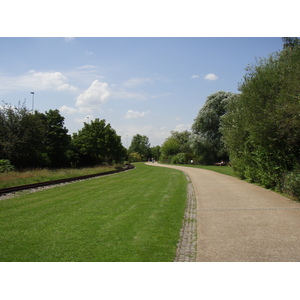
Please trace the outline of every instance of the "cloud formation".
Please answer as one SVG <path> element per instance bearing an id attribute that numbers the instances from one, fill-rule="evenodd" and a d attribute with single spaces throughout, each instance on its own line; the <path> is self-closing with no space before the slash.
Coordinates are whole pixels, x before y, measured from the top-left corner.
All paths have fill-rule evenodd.
<path id="1" fill-rule="evenodd" d="M 65 105 L 63 105 L 63 106 L 59 108 L 59 111 L 65 114 L 73 114 L 79 111 L 75 108 L 69 107 Z"/>
<path id="2" fill-rule="evenodd" d="M 77 97 L 76 104 L 77 107 L 79 107 L 79 111 L 82 112 L 86 112 L 88 113 L 98 109 L 106 102 L 110 95 L 110 93 L 109 88 L 107 83 L 98 81 L 99 80 L 95 80 L 90 86 L 90 87 Z"/>
<path id="3" fill-rule="evenodd" d="M 191 128 L 192 124 L 179 124 L 175 127 L 174 131 L 180 132 L 187 131 L 185 130 L 189 131 L 191 130 Z"/>
<path id="4" fill-rule="evenodd" d="M 145 115 L 150 113 L 150 111 L 142 112 L 130 110 L 128 110 L 125 117 L 127 119 L 131 119 L 135 118 L 144 117 Z"/>
<path id="5" fill-rule="evenodd" d="M 76 91 L 78 88 L 68 83 L 68 79 L 60 72 L 38 72 L 34 70 L 30 70 L 29 72 L 24 75 L 19 76 L 15 77 L 5 76 L 1 76 L 0 79 L 2 83 L 2 90 L 25 90 L 23 89 L 32 90 L 47 90 L 70 91 Z"/>
<path id="6" fill-rule="evenodd" d="M 218 76 L 212 73 L 207 74 L 204 78 L 206 80 L 210 80 L 211 81 L 219 79 L 218 78 Z"/>
<path id="7" fill-rule="evenodd" d="M 193 75 L 192 74 L 191 79 L 195 79 L 200 77 L 200 75 Z"/>

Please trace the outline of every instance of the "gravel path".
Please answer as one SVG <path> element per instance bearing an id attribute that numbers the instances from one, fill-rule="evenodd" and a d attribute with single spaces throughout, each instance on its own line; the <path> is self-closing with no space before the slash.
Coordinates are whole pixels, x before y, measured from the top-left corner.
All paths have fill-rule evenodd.
<path id="1" fill-rule="evenodd" d="M 186 174 L 188 182 L 188 194 L 187 207 L 185 211 L 182 228 L 180 234 L 180 240 L 177 246 L 177 250 L 176 255 L 175 262 L 196 262 L 197 242 L 197 205 L 194 191 L 193 186 L 189 179 L 188 175 Z"/>
<path id="2" fill-rule="evenodd" d="M 300 203 L 291 200 L 271 191 L 246 182 L 233 177 L 202 169 L 178 166 L 153 164 L 148 165 L 179 169 L 186 173 L 189 177 L 194 189 L 196 201 L 197 239 L 197 248 L 196 261 L 201 262 L 300 262 Z M 193 246 L 193 236 L 189 239 L 183 238 L 180 245 L 186 240 L 186 249 Z M 176 261 L 188 261 L 188 250 L 184 250 L 187 254 L 185 260 Z M 189 219 L 186 212 L 185 220 Z M 182 254 L 180 259 L 184 258 Z"/>

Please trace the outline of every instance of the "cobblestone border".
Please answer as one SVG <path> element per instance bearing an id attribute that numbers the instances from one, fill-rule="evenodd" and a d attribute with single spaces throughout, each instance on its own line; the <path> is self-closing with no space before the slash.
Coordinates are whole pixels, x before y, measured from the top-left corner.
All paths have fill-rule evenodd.
<path id="1" fill-rule="evenodd" d="M 188 181 L 187 205 L 184 216 L 182 227 L 180 233 L 180 239 L 177 245 L 177 249 L 176 253 L 175 262 L 196 262 L 197 240 L 197 204 L 193 186 L 187 174 L 185 173 L 186 177 Z"/>

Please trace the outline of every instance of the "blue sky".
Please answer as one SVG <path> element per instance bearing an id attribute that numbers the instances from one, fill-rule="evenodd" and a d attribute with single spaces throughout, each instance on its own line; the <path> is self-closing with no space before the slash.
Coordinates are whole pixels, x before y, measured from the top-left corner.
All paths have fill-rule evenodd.
<path id="1" fill-rule="evenodd" d="M 26 100 L 26 106 L 31 109 L 32 105 L 32 96 L 30 92 L 34 91 L 34 108 L 42 113 L 50 109 L 58 109 L 65 118 L 65 124 L 70 134 L 82 128 L 83 123 L 96 118 L 105 119 L 119 134 L 125 147 L 129 146 L 132 138 L 136 133 L 148 136 L 152 146 L 161 145 L 173 130 L 189 130 L 200 109 L 210 94 L 222 90 L 230 92 L 238 92 L 238 84 L 242 81 L 247 65 L 255 62 L 256 58 L 266 57 L 270 54 L 283 48 L 281 37 L 230 37 L 193 37 L 145 38 L 131 37 L 86 37 L 80 38 L 28 37 L 0 37 L 0 100 L 13 105 Z"/>

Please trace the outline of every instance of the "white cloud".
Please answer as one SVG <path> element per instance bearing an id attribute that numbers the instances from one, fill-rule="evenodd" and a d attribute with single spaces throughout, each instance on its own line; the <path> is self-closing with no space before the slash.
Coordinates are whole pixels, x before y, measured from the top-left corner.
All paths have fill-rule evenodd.
<path id="1" fill-rule="evenodd" d="M 123 86 L 128 87 L 135 87 L 141 85 L 145 83 L 153 81 L 149 78 L 133 78 L 129 80 L 124 83 L 123 82 Z"/>
<path id="2" fill-rule="evenodd" d="M 59 111 L 66 114 L 73 114 L 77 112 L 78 112 L 78 110 L 74 108 L 66 106 L 67 105 L 63 105 L 63 106 L 59 108 Z"/>
<path id="3" fill-rule="evenodd" d="M 181 132 L 186 131 L 184 130 L 190 131 L 191 129 L 191 124 L 179 124 L 175 127 L 174 131 Z"/>
<path id="4" fill-rule="evenodd" d="M 78 89 L 74 86 L 69 84 L 67 78 L 60 72 L 38 72 L 34 70 L 30 70 L 29 72 L 24 75 L 13 77 L 5 76 L 1 76 L 0 81 L 1 79 L 2 85 L 2 90 L 25 90 L 23 89 L 32 90 L 47 90 L 70 91 L 75 91 Z"/>
<path id="5" fill-rule="evenodd" d="M 79 107 L 79 111 L 82 112 L 91 112 L 95 110 L 99 110 L 100 107 L 106 102 L 110 95 L 110 92 L 107 83 L 98 81 L 99 80 L 95 80 L 90 86 L 90 87 L 77 97 L 76 106 Z"/>
<path id="6" fill-rule="evenodd" d="M 210 74 L 205 75 L 204 79 L 212 81 L 218 79 L 218 76 L 212 73 L 208 73 Z"/>
<path id="7" fill-rule="evenodd" d="M 191 76 L 191 79 L 195 79 L 200 77 L 200 75 L 195 75 Z"/>
<path id="8" fill-rule="evenodd" d="M 170 136 L 170 132 L 171 130 L 166 127 L 162 127 L 158 128 L 154 126 L 150 125 L 147 125 L 143 126 L 123 126 L 119 128 L 116 128 L 117 133 L 122 136 L 122 142 L 124 146 L 129 147 L 131 143 L 133 136 L 137 134 L 144 135 L 148 137 L 151 144 L 151 146 L 161 145 L 164 141 L 166 138 Z"/>
<path id="9" fill-rule="evenodd" d="M 89 124 L 90 122 L 95 120 L 95 117 L 92 115 L 88 115 L 82 118 L 75 118 L 74 120 L 76 123 L 83 124 L 84 122 Z"/>
<path id="10" fill-rule="evenodd" d="M 150 113 L 150 111 L 142 112 L 130 110 L 128 110 L 125 117 L 127 119 L 131 119 L 140 117 L 144 117 L 145 115 Z"/>
<path id="11" fill-rule="evenodd" d="M 25 77 L 24 79 L 32 82 L 36 87 L 36 89 L 55 89 L 63 91 L 66 90 L 75 91 L 78 89 L 77 88 L 67 83 L 67 79 L 62 73 L 58 72 L 37 72 L 33 70 L 29 71 L 29 76 Z"/>

